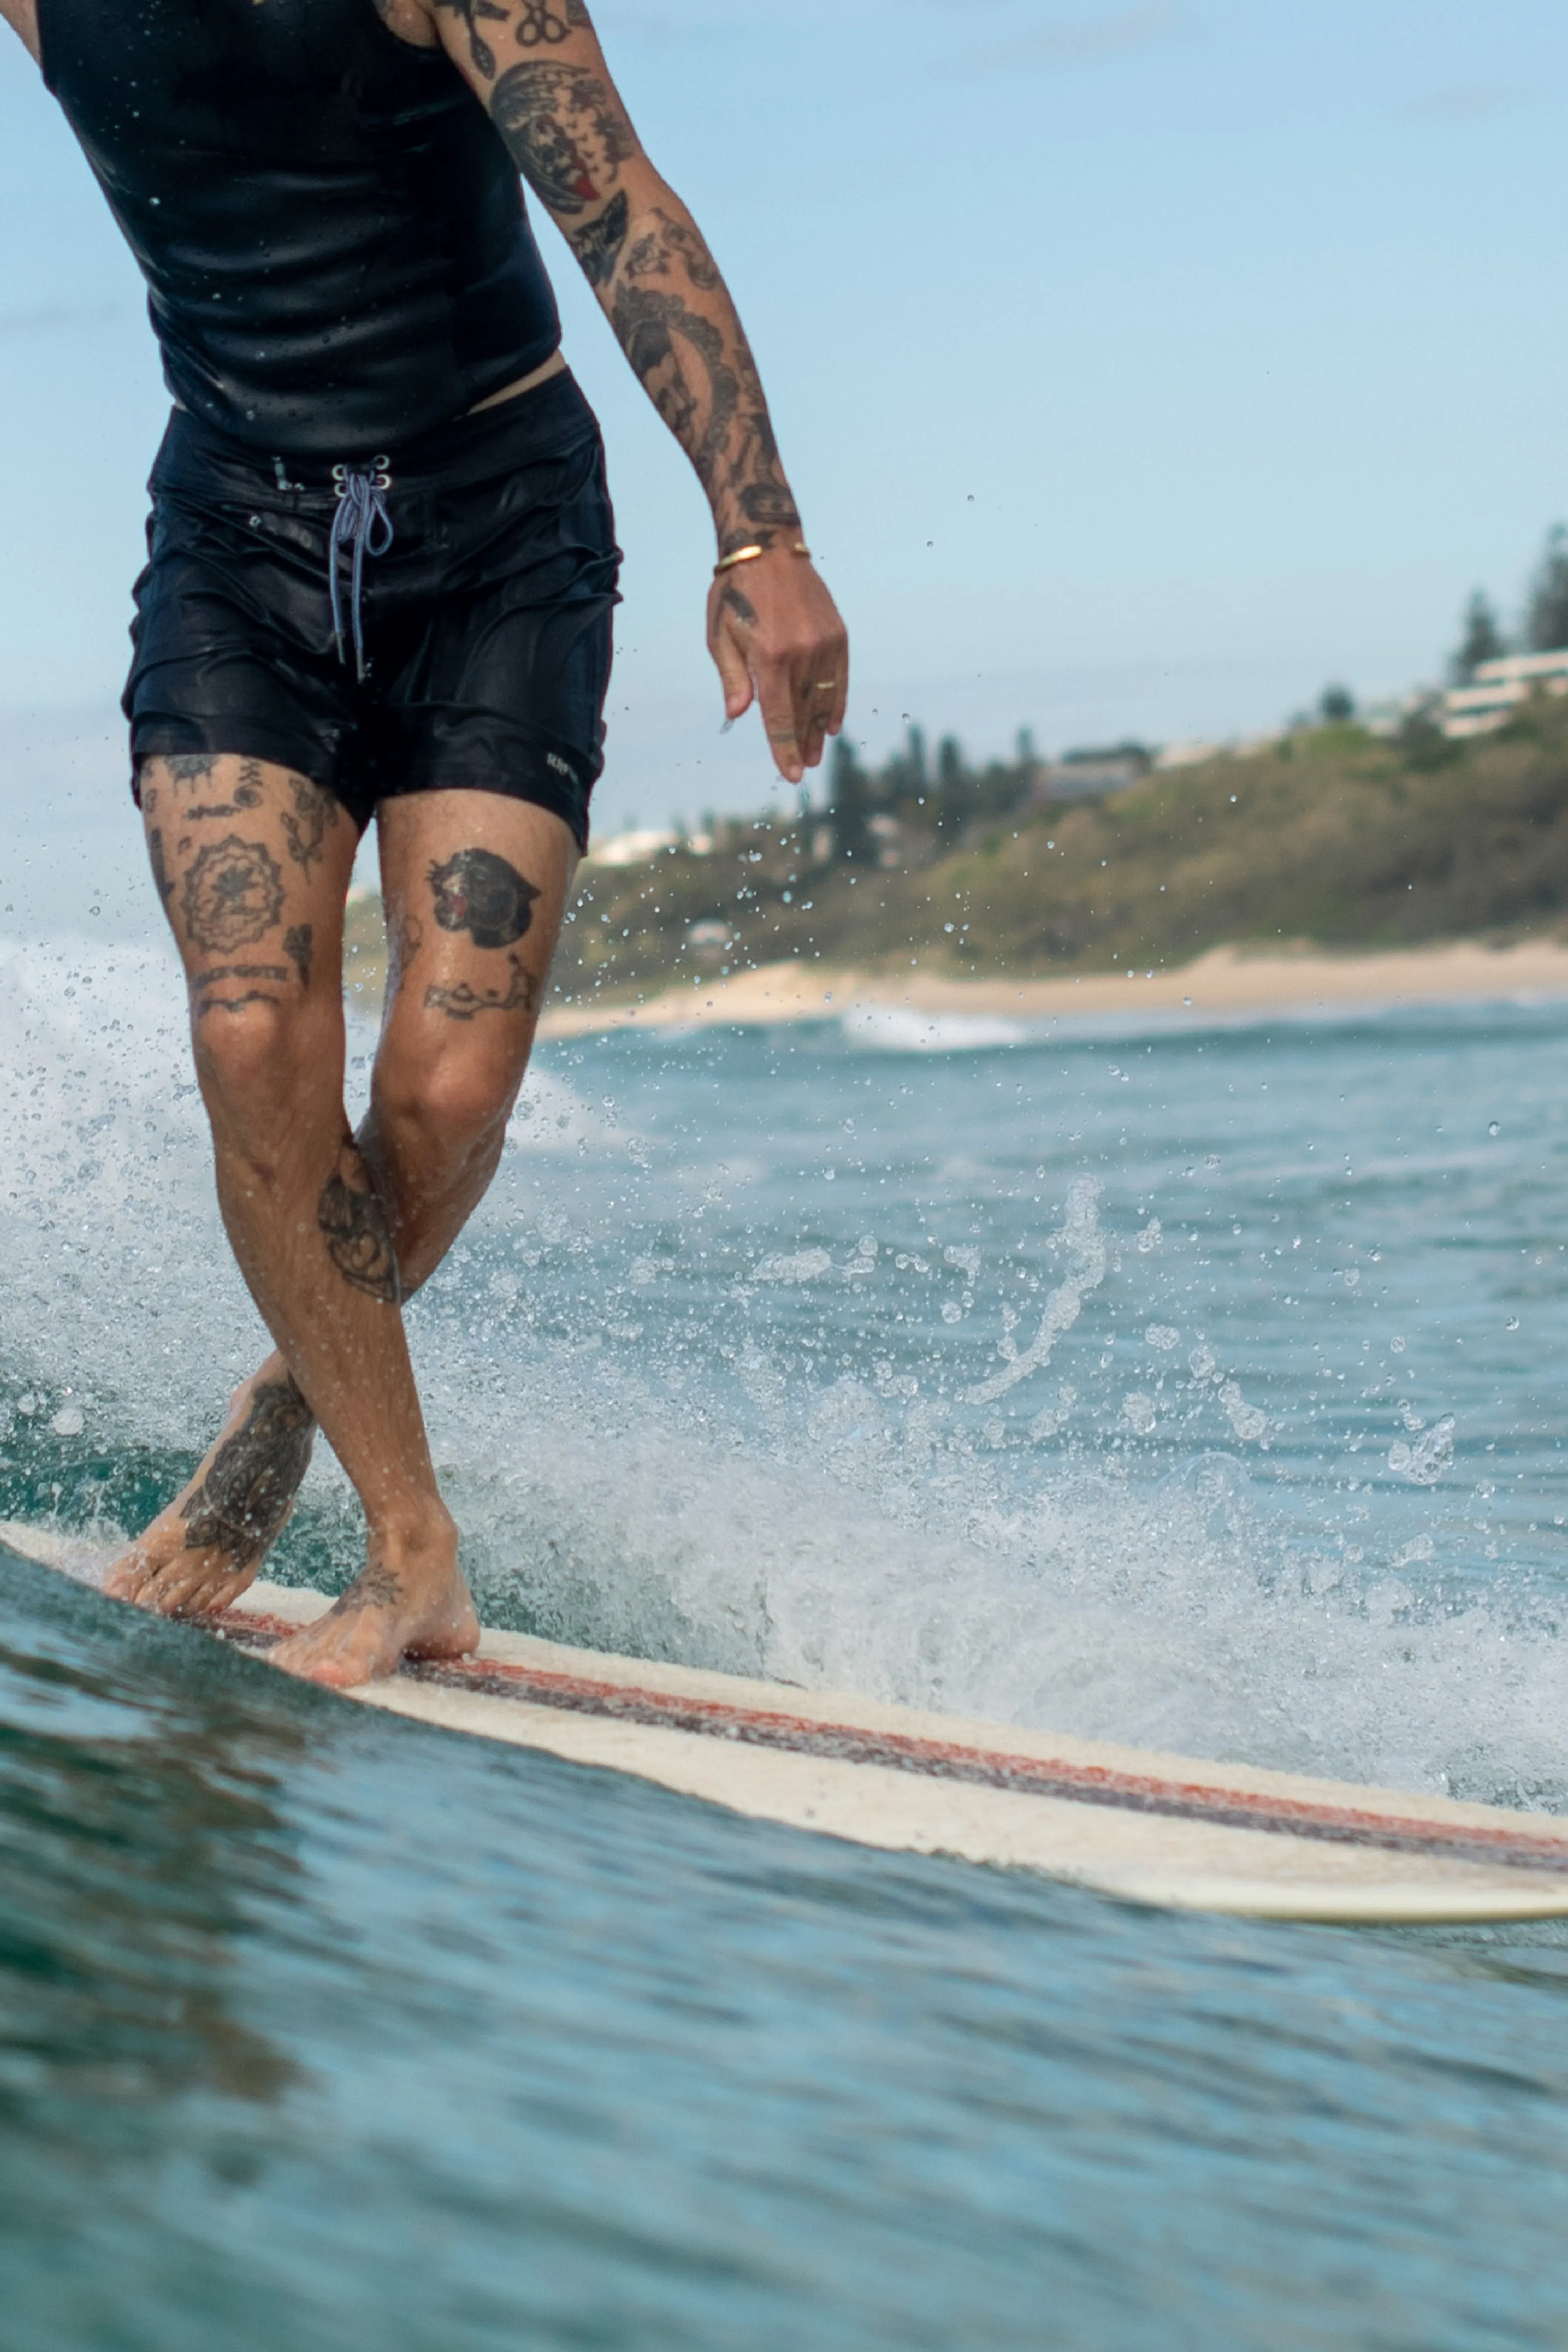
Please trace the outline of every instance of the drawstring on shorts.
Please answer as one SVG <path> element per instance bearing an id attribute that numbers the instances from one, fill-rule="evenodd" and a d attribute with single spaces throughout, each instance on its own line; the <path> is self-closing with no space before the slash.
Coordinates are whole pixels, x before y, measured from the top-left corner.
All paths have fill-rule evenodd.
<path id="1" fill-rule="evenodd" d="M 341 601 L 340 554 L 346 550 L 352 556 L 350 612 L 357 679 L 363 683 L 367 675 L 363 630 L 362 600 L 364 559 L 368 555 L 379 557 L 390 550 L 395 533 L 384 494 L 393 487 L 388 457 L 379 457 L 368 467 L 337 464 L 331 468 L 338 503 L 332 523 L 329 556 L 331 614 L 335 646 L 340 663 L 347 663 Z"/>

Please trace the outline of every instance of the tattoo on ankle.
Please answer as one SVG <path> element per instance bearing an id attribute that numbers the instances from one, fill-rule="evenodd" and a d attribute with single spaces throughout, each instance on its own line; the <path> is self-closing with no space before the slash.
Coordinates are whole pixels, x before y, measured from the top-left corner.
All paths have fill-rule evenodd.
<path id="1" fill-rule="evenodd" d="M 244 1423 L 219 1446 L 205 1481 L 183 1511 L 185 1541 L 193 1549 L 216 1547 L 229 1554 L 237 1570 L 257 1564 L 283 1528 L 310 1461 L 315 1433 L 314 1418 L 292 1379 L 287 1376 L 254 1391 Z"/>
<path id="2" fill-rule="evenodd" d="M 499 986 L 477 991 L 467 980 L 451 988 L 433 984 L 426 989 L 423 1002 L 425 1009 L 443 1012 L 449 1019 L 470 1022 L 480 1013 L 494 1011 L 504 1013 L 516 1010 L 533 1011 L 537 1001 L 537 982 L 525 969 L 520 955 L 508 953 L 510 981 L 504 989 Z"/>
<path id="3" fill-rule="evenodd" d="M 324 1186 L 318 1205 L 318 1223 L 332 1262 L 348 1285 L 379 1302 L 395 1306 L 401 1302 L 401 1286 L 389 1224 L 368 1167 L 351 1135 L 340 1147 L 338 1166 Z"/>
<path id="4" fill-rule="evenodd" d="M 313 945 L 313 927 L 308 924 L 290 928 L 285 931 L 283 942 L 284 950 L 296 969 L 302 987 L 309 989 L 312 963 Z"/>
<path id="5" fill-rule="evenodd" d="M 460 850 L 443 864 L 431 866 L 428 876 L 437 923 L 449 932 L 467 932 L 479 949 L 505 949 L 526 934 L 531 923 L 531 908 L 542 893 L 501 856 L 479 847 Z"/>
<path id="6" fill-rule="evenodd" d="M 182 894 L 185 929 L 195 946 L 223 955 L 257 942 L 280 922 L 285 894 L 280 868 L 263 845 L 231 835 L 201 850 L 185 874 Z"/>

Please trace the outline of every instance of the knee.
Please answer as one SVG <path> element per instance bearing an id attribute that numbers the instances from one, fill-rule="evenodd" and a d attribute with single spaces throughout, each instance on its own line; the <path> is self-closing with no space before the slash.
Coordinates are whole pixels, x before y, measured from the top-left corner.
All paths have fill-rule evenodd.
<path id="1" fill-rule="evenodd" d="M 464 1160 L 503 1135 L 522 1074 L 481 1037 L 444 1040 L 436 1052 L 393 1052 L 384 1055 L 376 1071 L 375 1095 L 378 1120 L 424 1156 Z"/>
<path id="2" fill-rule="evenodd" d="M 310 1036 L 314 1024 L 302 1006 L 259 991 L 208 992 L 193 1002 L 193 1020 L 197 1072 L 209 1108 L 242 1124 L 260 1115 L 276 1119 L 285 1108 L 298 1102 L 303 1084 L 321 1062 L 320 1041 Z"/>

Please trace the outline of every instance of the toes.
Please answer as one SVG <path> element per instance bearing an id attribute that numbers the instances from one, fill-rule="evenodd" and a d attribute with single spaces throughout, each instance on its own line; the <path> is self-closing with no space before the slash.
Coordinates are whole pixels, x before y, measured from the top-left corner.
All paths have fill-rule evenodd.
<path id="1" fill-rule="evenodd" d="M 106 1575 L 102 1589 L 107 1597 L 134 1604 L 140 1603 L 144 1589 L 154 1572 L 148 1565 L 133 1557 L 116 1565 Z"/>

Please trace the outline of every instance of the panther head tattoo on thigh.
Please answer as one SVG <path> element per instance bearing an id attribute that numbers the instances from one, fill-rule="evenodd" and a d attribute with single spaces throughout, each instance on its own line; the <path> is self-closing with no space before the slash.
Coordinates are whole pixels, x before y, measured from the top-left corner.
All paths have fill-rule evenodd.
<path id="1" fill-rule="evenodd" d="M 428 876 L 437 925 L 450 932 L 467 932 L 478 948 L 491 950 L 506 948 L 523 937 L 531 926 L 531 908 L 542 893 L 501 856 L 479 847 L 460 850 L 444 863 L 431 866 Z"/>

